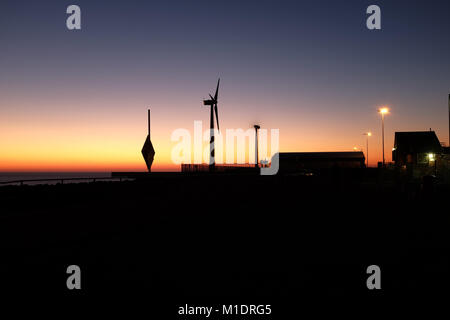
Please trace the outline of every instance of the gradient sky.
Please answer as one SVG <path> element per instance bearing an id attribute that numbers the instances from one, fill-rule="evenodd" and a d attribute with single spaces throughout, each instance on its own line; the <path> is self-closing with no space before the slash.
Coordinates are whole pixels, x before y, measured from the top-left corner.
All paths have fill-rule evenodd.
<path id="1" fill-rule="evenodd" d="M 448 142 L 448 118 L 447 101 L 450 88 L 450 1 L 280 1 L 169 1 L 100 1 L 96 0 L 48 1 L 1 0 L 0 10 L 0 171 L 78 171 L 145 170 L 145 164 L 140 153 L 146 134 L 146 108 L 152 108 L 152 140 L 157 153 L 154 164 L 155 170 L 173 170 L 179 168 L 170 161 L 171 149 L 176 143 L 170 141 L 170 135 L 177 128 L 193 129 L 193 120 L 202 120 L 205 128 L 209 123 L 209 111 L 200 103 L 214 88 L 218 77 L 222 78 L 219 105 L 221 128 L 248 128 L 257 122 L 264 128 L 280 128 L 280 151 L 342 151 L 365 146 L 364 131 L 373 131 L 369 147 L 371 166 L 381 159 L 381 122 L 376 107 L 387 104 L 392 110 L 386 119 L 386 155 L 390 162 L 394 131 L 435 130 L 441 141 Z M 72 4 L 80 5 L 82 12 L 82 31 L 69 31 L 66 27 L 66 7 Z M 372 4 L 380 5 L 382 12 L 382 31 L 371 31 L 366 28 L 366 8 Z"/>

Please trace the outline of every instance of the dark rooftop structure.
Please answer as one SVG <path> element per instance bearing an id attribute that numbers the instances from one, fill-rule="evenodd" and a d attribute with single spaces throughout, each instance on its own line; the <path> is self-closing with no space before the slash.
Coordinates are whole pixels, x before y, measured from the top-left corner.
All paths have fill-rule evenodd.
<path id="1" fill-rule="evenodd" d="M 280 153 L 280 170 L 285 171 L 297 171 L 307 169 L 317 169 L 340 168 L 365 168 L 365 157 L 362 151 L 351 151 L 349 152 L 296 152 Z"/>
<path id="2" fill-rule="evenodd" d="M 351 151 L 349 152 L 295 152 L 279 153 L 279 173 L 301 173 L 305 171 L 320 169 L 343 168 L 365 168 L 365 157 L 362 151 Z M 254 173 L 259 174 L 259 170 L 255 170 L 255 164 L 233 164 L 229 165 L 225 164 L 216 165 L 216 172 L 232 173 L 235 174 Z M 208 172 L 210 167 L 206 164 L 181 164 L 181 172 Z"/>
<path id="3" fill-rule="evenodd" d="M 430 157 L 432 158 L 436 157 L 434 155 L 442 153 L 443 149 L 434 131 L 419 131 L 415 132 L 395 132 L 395 137 L 393 153 L 393 159 L 396 165 L 402 166 L 407 164 L 418 165 L 429 165 Z"/>

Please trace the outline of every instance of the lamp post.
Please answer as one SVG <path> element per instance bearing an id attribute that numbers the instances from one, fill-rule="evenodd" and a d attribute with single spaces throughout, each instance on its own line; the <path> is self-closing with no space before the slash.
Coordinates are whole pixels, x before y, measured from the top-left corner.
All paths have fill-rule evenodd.
<path id="1" fill-rule="evenodd" d="M 382 162 L 384 168 L 385 166 L 385 155 L 384 138 L 384 118 L 385 114 L 389 113 L 389 109 L 387 107 L 383 107 L 379 109 L 379 113 L 381 114 L 382 122 L 382 147 L 383 160 Z"/>
<path id="2" fill-rule="evenodd" d="M 372 134 L 371 132 L 365 132 L 367 133 L 362 134 L 366 136 L 366 159 L 367 157 L 366 162 L 367 162 L 366 166 L 368 169 L 369 165 L 369 137 L 373 135 Z"/>

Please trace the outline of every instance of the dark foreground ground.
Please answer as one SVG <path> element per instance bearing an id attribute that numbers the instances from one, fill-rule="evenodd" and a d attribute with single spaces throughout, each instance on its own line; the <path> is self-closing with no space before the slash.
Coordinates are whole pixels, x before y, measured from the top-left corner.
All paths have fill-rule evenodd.
<path id="1" fill-rule="evenodd" d="M 391 184 L 383 187 L 375 183 L 319 181 L 314 177 L 273 177 L 218 175 L 183 176 L 175 175 L 159 175 L 144 181 L 104 182 L 49 186 L 1 187 L 0 192 L 1 209 L 0 218 L 0 291 L 11 296 L 43 297 L 50 296 L 66 299 L 93 300 L 107 296 L 141 302 L 165 315 L 159 319 L 175 317 L 179 306 L 188 303 L 200 305 L 233 303 L 271 304 L 273 315 L 298 314 L 310 302 L 342 301 L 341 306 L 352 308 L 357 303 L 378 305 L 411 298 L 447 297 L 450 284 L 449 189 L 443 185 L 430 193 L 422 192 L 419 186 L 404 188 Z M 82 290 L 68 290 L 66 286 L 66 267 L 74 264 L 80 266 L 82 273 Z M 381 290 L 368 290 L 366 268 L 374 264 L 381 267 Z"/>

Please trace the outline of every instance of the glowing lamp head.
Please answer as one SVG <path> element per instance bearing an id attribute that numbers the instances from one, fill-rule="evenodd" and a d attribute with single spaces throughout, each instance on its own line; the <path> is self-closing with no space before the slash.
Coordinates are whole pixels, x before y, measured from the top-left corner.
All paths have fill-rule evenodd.
<path id="1" fill-rule="evenodd" d="M 429 161 L 434 161 L 435 159 L 435 155 L 433 153 L 429 153 L 428 155 Z"/>
<path id="2" fill-rule="evenodd" d="M 389 109 L 387 107 L 383 107 L 379 109 L 379 112 L 383 115 L 389 113 Z"/>

